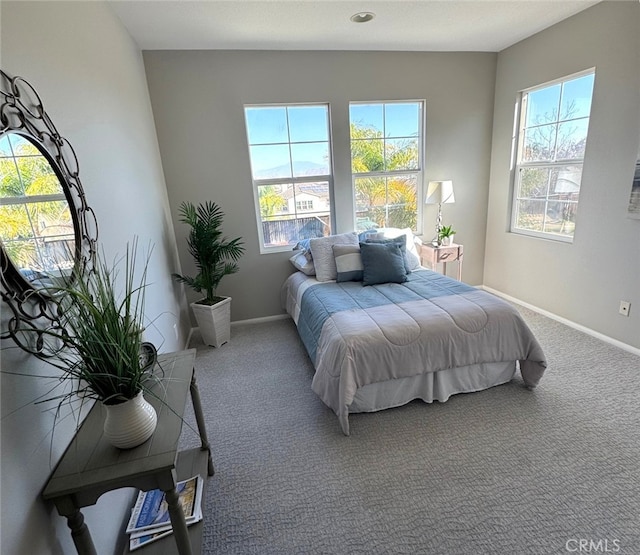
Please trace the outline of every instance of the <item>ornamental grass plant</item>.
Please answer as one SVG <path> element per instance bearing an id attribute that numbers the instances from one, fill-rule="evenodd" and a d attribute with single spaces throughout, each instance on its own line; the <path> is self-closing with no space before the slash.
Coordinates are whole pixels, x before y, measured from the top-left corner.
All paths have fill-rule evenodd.
<path id="1" fill-rule="evenodd" d="M 92 265 L 75 272 L 72 276 L 63 279 L 63 286 L 48 287 L 46 293 L 56 298 L 61 316 L 60 328 L 39 330 L 42 347 L 36 356 L 62 371 L 59 380 L 73 382 L 72 390 L 47 399 L 63 402 L 75 396 L 94 399 L 109 405 L 121 403 L 133 398 L 141 391 L 147 391 L 145 384 L 150 378 L 156 358 L 156 348 L 151 344 L 143 341 L 146 280 L 150 251 L 140 269 L 137 263 L 137 240 L 131 246 L 127 245 L 126 253 L 121 259 L 109 264 L 103 255 L 97 255 Z"/>

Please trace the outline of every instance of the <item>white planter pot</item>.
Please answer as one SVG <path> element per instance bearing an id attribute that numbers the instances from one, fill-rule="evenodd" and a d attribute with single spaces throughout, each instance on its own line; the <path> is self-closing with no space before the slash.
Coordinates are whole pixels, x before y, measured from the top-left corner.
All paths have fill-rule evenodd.
<path id="1" fill-rule="evenodd" d="M 230 307 L 231 297 L 223 297 L 225 299 L 211 306 L 197 303 L 191 303 L 199 328 L 203 341 L 208 345 L 218 348 L 230 340 Z"/>
<path id="2" fill-rule="evenodd" d="M 155 431 L 157 424 L 157 415 L 155 409 L 144 397 L 141 390 L 137 396 L 123 403 L 112 405 L 103 404 L 106 410 L 106 416 L 104 424 L 104 436 L 114 446 L 123 449 L 133 448 L 145 442 Z"/>
<path id="3" fill-rule="evenodd" d="M 454 235 L 452 235 L 448 237 L 444 237 L 442 240 L 442 245 L 445 246 L 449 246 L 453 244 L 454 242 Z"/>

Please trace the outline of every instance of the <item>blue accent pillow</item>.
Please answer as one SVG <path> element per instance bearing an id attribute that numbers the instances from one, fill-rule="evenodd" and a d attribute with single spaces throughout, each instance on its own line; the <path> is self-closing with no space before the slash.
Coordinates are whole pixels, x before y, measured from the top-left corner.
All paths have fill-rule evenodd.
<path id="1" fill-rule="evenodd" d="M 395 238 L 383 239 L 370 238 L 366 238 L 366 242 L 369 243 L 395 244 L 399 246 L 401 250 L 403 258 L 406 273 L 408 274 L 411 273 L 411 264 L 407 257 L 406 252 L 406 235 L 402 235 Z"/>
<path id="2" fill-rule="evenodd" d="M 301 239 L 293 248 L 293 250 L 302 250 L 310 252 L 310 240 L 312 239 Z"/>
<path id="3" fill-rule="evenodd" d="M 400 246 L 393 242 L 382 243 L 378 242 L 360 242 L 360 251 L 363 269 L 363 285 L 372 285 L 386 283 L 402 283 L 407 281 L 407 273 L 405 267 L 405 261 Z"/>

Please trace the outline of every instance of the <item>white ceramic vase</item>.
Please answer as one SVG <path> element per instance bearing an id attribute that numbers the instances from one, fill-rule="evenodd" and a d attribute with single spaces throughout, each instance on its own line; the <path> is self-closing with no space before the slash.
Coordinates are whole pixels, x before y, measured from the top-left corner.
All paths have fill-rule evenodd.
<path id="1" fill-rule="evenodd" d="M 454 242 L 454 235 L 450 235 L 452 236 L 444 237 L 442 240 L 442 245 L 445 246 L 449 246 L 453 244 Z"/>
<path id="2" fill-rule="evenodd" d="M 106 439 L 117 448 L 128 449 L 140 445 L 150 438 L 157 426 L 157 415 L 155 409 L 144 397 L 141 390 L 137 396 L 123 403 L 112 405 L 102 404 L 106 409 L 106 418 L 104 424 L 104 434 Z"/>

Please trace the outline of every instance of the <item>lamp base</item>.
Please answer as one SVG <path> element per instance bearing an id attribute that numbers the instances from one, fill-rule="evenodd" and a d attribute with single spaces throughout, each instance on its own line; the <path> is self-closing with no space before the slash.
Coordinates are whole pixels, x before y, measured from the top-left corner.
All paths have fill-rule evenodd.
<path id="1" fill-rule="evenodd" d="M 442 219 L 441 202 L 438 205 L 438 211 L 436 223 L 436 235 L 432 241 L 432 245 L 437 247 L 441 246 L 440 234 L 442 227 Z"/>

